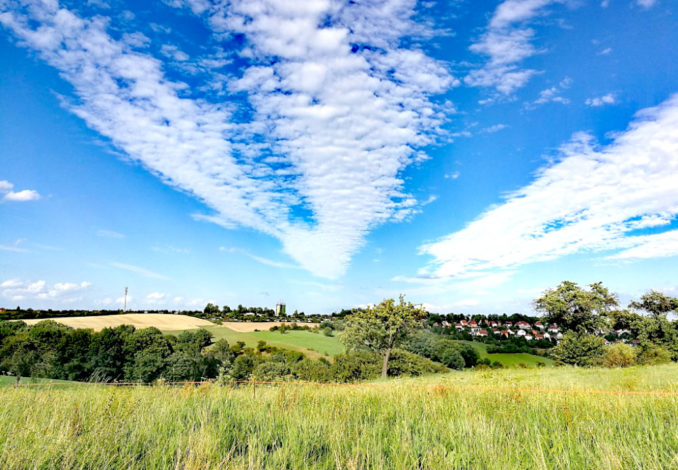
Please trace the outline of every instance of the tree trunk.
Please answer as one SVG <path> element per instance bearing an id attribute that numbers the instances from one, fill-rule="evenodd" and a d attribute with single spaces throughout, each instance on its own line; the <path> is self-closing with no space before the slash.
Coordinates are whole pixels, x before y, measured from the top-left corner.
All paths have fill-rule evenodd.
<path id="1" fill-rule="evenodd" d="M 388 363 L 390 356 L 392 347 L 390 347 L 386 349 L 383 360 L 381 376 L 382 378 L 386 378 L 387 376 L 388 367 Z"/>

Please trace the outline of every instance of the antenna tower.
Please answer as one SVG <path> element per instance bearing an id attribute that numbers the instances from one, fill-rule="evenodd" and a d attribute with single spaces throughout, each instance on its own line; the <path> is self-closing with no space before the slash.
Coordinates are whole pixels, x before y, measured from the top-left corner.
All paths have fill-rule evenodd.
<path id="1" fill-rule="evenodd" d="M 125 287 L 124 292 L 124 306 L 123 311 L 126 311 L 126 307 L 128 291 L 128 287 Z"/>

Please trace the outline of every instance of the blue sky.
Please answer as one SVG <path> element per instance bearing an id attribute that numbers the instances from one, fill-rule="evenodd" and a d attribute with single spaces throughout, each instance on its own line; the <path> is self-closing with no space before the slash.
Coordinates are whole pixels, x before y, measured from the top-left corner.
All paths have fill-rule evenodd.
<path id="1" fill-rule="evenodd" d="M 79 2 L 1 0 L 0 11 L 0 305 L 42 308 L 119 308 L 124 286 L 130 287 L 130 308 L 201 308 L 207 303 L 271 306 L 283 299 L 291 309 L 323 313 L 399 295 L 440 312 L 531 312 L 531 302 L 541 291 L 566 279 L 585 284 L 602 280 L 626 302 L 651 288 L 678 295 L 678 11 L 669 0 L 449 2 L 394 0 L 354 2 L 323 0 L 292 2 L 270 0 L 129 2 L 110 0 Z"/>

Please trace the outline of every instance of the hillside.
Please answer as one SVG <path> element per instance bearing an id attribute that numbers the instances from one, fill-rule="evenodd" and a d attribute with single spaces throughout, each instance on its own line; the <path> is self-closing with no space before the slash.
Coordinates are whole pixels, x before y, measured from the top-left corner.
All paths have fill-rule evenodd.
<path id="1" fill-rule="evenodd" d="M 284 334 L 277 331 L 254 331 L 258 323 L 243 323 L 238 323 L 243 331 L 237 331 L 225 326 L 209 326 L 204 328 L 213 335 L 213 340 L 226 339 L 231 345 L 241 340 L 247 347 L 255 347 L 259 341 L 266 341 L 266 343 L 280 348 L 289 349 L 301 352 L 314 359 L 321 357 L 331 357 L 344 351 L 344 347 L 336 336 L 328 337 L 322 334 L 303 330 L 288 330 Z"/>
<path id="2" fill-rule="evenodd" d="M 322 469 L 345 468 L 473 468 L 492 469 L 609 468 L 675 468 L 678 443 L 678 383 L 678 364 L 620 369 L 551 368 L 540 371 L 514 369 L 454 372 L 446 375 L 339 386 L 302 385 L 225 387 L 206 385 L 198 387 L 144 387 L 122 388 L 95 385 L 79 388 L 44 387 L 0 388 L 0 466 L 4 469 L 42 468 L 74 468 L 86 461 L 88 468 L 269 468 Z"/>

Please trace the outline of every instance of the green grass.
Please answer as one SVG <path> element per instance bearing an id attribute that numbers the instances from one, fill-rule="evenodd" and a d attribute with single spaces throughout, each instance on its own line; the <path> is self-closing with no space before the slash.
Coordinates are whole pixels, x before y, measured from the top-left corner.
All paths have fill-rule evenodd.
<path id="1" fill-rule="evenodd" d="M 332 356 L 344 352 L 345 348 L 336 336 L 328 337 L 321 333 L 313 333 L 308 331 L 298 330 L 292 330 L 283 334 L 278 331 L 263 331 L 251 333 L 257 338 L 263 340 L 272 345 L 282 344 L 302 347 L 308 349 L 315 351 L 326 356 Z"/>
<path id="2" fill-rule="evenodd" d="M 529 367 L 537 367 L 538 363 L 540 362 L 547 366 L 553 366 L 554 361 L 548 358 L 525 353 L 495 353 L 491 354 L 487 353 L 487 346 L 483 343 L 467 341 L 457 341 L 457 342 L 471 345 L 478 353 L 481 359 L 486 358 L 492 361 L 497 361 L 506 367 L 519 367 L 519 364 L 524 364 Z"/>
<path id="3" fill-rule="evenodd" d="M 29 387 L 0 389 L 0 469 L 42 468 L 208 469 L 212 468 L 329 469 L 434 469 L 451 468 L 474 469 L 666 469 L 678 467 L 678 395 L 608 395 L 561 393 L 530 393 L 524 389 L 597 390 L 657 390 L 678 392 L 678 364 L 621 370 L 557 368 L 535 370 L 511 369 L 455 372 L 441 376 L 383 381 L 353 386 L 258 386 L 237 388 L 210 386 L 180 388 L 164 387 L 115 388 L 95 385 L 73 389 Z M 509 388 L 509 391 L 468 391 L 461 387 Z"/>
<path id="4" fill-rule="evenodd" d="M 27 377 L 22 377 L 20 381 L 20 385 L 29 385 L 31 386 L 39 384 L 47 384 L 72 385 L 76 386 L 79 385 L 83 385 L 79 382 L 76 382 L 64 380 L 52 379 L 35 378 Z M 8 376 L 0 376 L 0 387 L 4 387 L 13 386 L 16 384 L 16 377 Z"/>
<path id="5" fill-rule="evenodd" d="M 212 333 L 214 342 L 220 339 L 226 339 L 230 344 L 234 344 L 238 341 L 242 341 L 249 347 L 253 347 L 257 345 L 258 341 L 263 340 L 268 344 L 280 348 L 293 350 L 301 352 L 314 359 L 321 357 L 325 357 L 329 358 L 344 351 L 344 347 L 337 337 L 328 337 L 320 333 L 314 333 L 303 330 L 294 330 L 288 331 L 284 334 L 277 331 L 265 331 L 245 333 L 243 332 L 237 332 L 226 327 L 218 326 L 204 328 Z M 179 334 L 179 332 L 165 332 L 171 334 Z"/>

